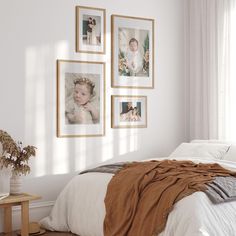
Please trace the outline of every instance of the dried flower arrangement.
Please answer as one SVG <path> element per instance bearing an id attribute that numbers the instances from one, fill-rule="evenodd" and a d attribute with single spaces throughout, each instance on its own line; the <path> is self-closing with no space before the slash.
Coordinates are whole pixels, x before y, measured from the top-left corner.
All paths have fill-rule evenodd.
<path id="1" fill-rule="evenodd" d="M 144 42 L 143 47 L 144 52 L 143 63 L 143 70 L 149 77 L 149 36 L 147 33 L 147 35 Z"/>
<path id="2" fill-rule="evenodd" d="M 35 156 L 36 154 L 36 150 L 35 152 L 36 147 L 32 146 L 30 146 L 22 147 L 22 143 L 20 142 L 15 142 L 8 133 L 2 130 L 0 130 L 0 142 L 2 145 L 2 153 L 0 153 L 0 170 L 4 167 L 9 168 L 7 167 L 11 167 L 14 174 L 21 175 L 21 174 L 25 175 L 29 173 L 30 173 L 30 166 L 28 165 L 28 161 L 31 156 Z"/>

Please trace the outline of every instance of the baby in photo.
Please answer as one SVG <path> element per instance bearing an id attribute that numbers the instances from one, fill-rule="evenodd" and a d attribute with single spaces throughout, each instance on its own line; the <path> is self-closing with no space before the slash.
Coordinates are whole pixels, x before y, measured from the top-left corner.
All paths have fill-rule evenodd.
<path id="1" fill-rule="evenodd" d="M 95 84 L 89 78 L 83 77 L 84 78 L 79 78 L 74 80 L 74 87 L 73 94 L 72 98 L 67 101 L 66 104 L 66 109 L 65 114 L 68 124 L 94 124 L 99 123 L 99 107 L 95 100 Z"/>
<path id="2" fill-rule="evenodd" d="M 131 38 L 129 42 L 128 50 L 127 51 L 126 56 L 127 66 L 130 72 L 131 77 L 132 76 L 136 76 L 138 72 L 142 70 L 143 62 L 142 56 L 141 55 L 139 51 L 139 44 L 137 39 L 133 38 Z"/>

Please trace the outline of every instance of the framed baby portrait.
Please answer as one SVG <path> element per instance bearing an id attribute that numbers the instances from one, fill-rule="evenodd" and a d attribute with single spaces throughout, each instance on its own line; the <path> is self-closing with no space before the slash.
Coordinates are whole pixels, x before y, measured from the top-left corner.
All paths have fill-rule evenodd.
<path id="1" fill-rule="evenodd" d="M 112 95 L 111 100 L 111 127 L 114 128 L 146 128 L 147 126 L 147 97 L 145 96 L 128 96 L 116 95 Z"/>
<path id="2" fill-rule="evenodd" d="M 111 15 L 111 26 L 112 48 L 112 59 L 111 64 L 112 82 L 111 80 L 112 87 L 139 88 L 154 88 L 154 19 L 141 18 L 137 17 L 122 16 L 118 15 Z"/>
<path id="3" fill-rule="evenodd" d="M 105 85 L 105 63 L 101 62 L 75 61 L 71 60 L 57 60 L 57 137 L 78 137 L 99 136 L 103 136 L 105 133 L 105 95 L 104 91 Z"/>
<path id="4" fill-rule="evenodd" d="M 105 42 L 106 22 L 106 9 L 88 7 L 82 6 L 76 6 L 76 52 L 94 53 L 101 54 L 105 54 Z"/>

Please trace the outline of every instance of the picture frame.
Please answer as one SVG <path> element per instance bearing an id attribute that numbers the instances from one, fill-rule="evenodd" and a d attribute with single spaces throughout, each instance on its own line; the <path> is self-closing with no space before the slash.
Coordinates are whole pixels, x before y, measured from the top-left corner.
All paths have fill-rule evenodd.
<path id="1" fill-rule="evenodd" d="M 76 6 L 76 42 L 76 52 L 87 53 L 105 54 L 106 50 L 106 10 L 101 8 L 97 8 L 84 6 Z"/>
<path id="2" fill-rule="evenodd" d="M 154 89 L 154 56 L 155 52 L 154 41 L 154 19 L 127 16 L 119 15 L 111 15 L 111 47 L 112 51 L 111 60 L 111 86 L 115 88 L 131 88 Z"/>
<path id="3" fill-rule="evenodd" d="M 57 60 L 57 137 L 87 137 L 104 136 L 105 134 L 105 63 L 103 62 L 77 61 L 71 60 Z"/>
<path id="4" fill-rule="evenodd" d="M 114 128 L 146 128 L 147 126 L 147 96 L 117 95 L 112 95 L 111 98 L 111 127 Z"/>

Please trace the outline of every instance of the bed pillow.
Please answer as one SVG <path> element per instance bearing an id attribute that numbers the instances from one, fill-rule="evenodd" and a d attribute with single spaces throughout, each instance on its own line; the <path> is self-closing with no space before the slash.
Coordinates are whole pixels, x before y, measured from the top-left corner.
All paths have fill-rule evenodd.
<path id="1" fill-rule="evenodd" d="M 228 151 L 224 157 L 223 156 L 223 160 L 232 161 L 236 162 L 236 145 L 234 144 L 235 145 L 231 145 Z"/>
<path id="2" fill-rule="evenodd" d="M 225 155 L 229 148 L 230 144 L 202 143 L 182 143 L 170 154 L 170 157 L 178 158 L 179 157 L 200 158 L 209 159 L 222 159 L 224 155 Z"/>
<path id="3" fill-rule="evenodd" d="M 231 144 L 232 142 L 227 140 L 223 140 L 213 139 L 203 140 L 199 139 L 195 139 L 190 142 L 192 143 L 209 143 L 224 144 Z"/>

